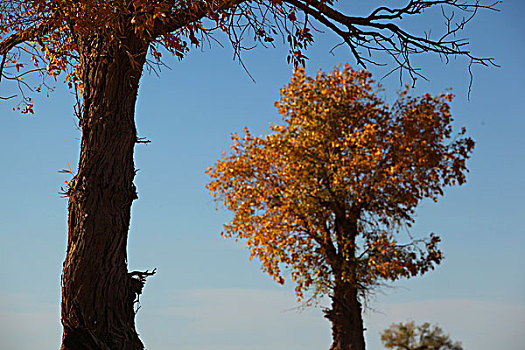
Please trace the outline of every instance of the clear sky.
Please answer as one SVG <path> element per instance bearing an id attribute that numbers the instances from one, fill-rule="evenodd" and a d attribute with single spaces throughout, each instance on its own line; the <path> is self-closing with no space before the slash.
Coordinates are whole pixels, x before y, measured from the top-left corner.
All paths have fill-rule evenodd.
<path id="1" fill-rule="evenodd" d="M 140 335 L 149 350 L 231 350 L 310 350 L 329 349 L 330 329 L 319 308 L 298 311 L 291 285 L 279 286 L 261 272 L 257 261 L 248 261 L 248 251 L 242 244 L 220 238 L 221 226 L 230 215 L 211 199 L 204 187 L 208 180 L 204 172 L 229 146 L 229 134 L 246 126 L 256 135 L 265 134 L 270 123 L 280 121 L 273 103 L 279 96 L 278 89 L 288 82 L 291 68 L 286 63 L 286 48 L 256 49 L 243 56 L 256 84 L 232 58 L 231 48 L 216 46 L 193 52 L 181 62 L 171 58 L 161 76 L 145 75 L 141 85 L 136 117 L 140 136 L 152 140 L 152 144 L 136 146 L 137 186 L 140 200 L 134 202 L 129 245 L 130 269 L 158 269 L 158 274 L 147 280 L 137 320 Z M 451 86 L 456 96 L 451 106 L 457 127 L 465 126 L 476 142 L 467 185 L 449 189 L 438 203 L 423 202 L 412 234 L 418 237 L 434 231 L 442 236 L 445 259 L 437 269 L 420 278 L 395 283 L 372 298 L 365 316 L 368 349 L 381 349 L 378 332 L 396 321 L 436 322 L 469 350 L 519 350 L 525 348 L 525 231 L 522 220 L 525 210 L 525 144 L 524 137 L 525 25 L 522 18 L 525 6 L 521 0 L 506 0 L 500 7 L 501 13 L 481 13 L 467 31 L 474 53 L 495 57 L 501 68 L 475 67 L 471 98 L 467 99 L 469 77 L 465 61 L 457 59 L 444 66 L 436 56 L 420 60 L 429 81 L 418 80 L 417 92 L 439 93 Z M 0 102 L 0 350 L 59 349 L 61 327 L 59 322 L 60 276 L 66 245 L 67 201 L 57 193 L 68 176 L 56 172 L 78 161 L 79 142 L 69 94 L 59 83 L 54 94 L 36 96 L 36 115 L 28 117 L 12 112 L 10 102 Z M 343 47 L 333 56 L 327 53 L 333 43 L 331 35 L 320 35 L 309 54 L 307 69 L 310 74 L 352 61 Z M 383 80 L 387 95 L 392 98 L 400 88 L 397 77 Z"/>

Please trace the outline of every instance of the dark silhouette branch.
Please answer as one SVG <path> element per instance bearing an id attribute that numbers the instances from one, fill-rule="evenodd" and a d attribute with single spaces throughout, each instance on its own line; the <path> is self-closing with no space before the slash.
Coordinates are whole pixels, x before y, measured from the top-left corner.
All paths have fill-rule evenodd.
<path id="1" fill-rule="evenodd" d="M 48 20 L 45 20 L 36 26 L 27 28 L 20 31 L 14 33 L 6 38 L 0 42 L 0 54 L 5 55 L 12 49 L 17 45 L 21 44 L 27 41 L 37 40 L 38 38 L 42 37 L 48 33 L 51 27 L 48 24 Z"/>
<path id="2" fill-rule="evenodd" d="M 238 5 L 246 1 L 247 0 L 227 0 L 223 1 L 198 1 L 191 3 L 192 7 L 186 7 L 182 8 L 178 7 L 173 7 L 171 12 L 165 14 L 165 16 L 159 16 L 152 32 L 154 37 L 160 36 L 166 33 L 174 32 L 201 20 L 213 13 L 217 13 L 234 8 Z"/>
<path id="3" fill-rule="evenodd" d="M 412 0 L 405 7 L 399 8 L 379 7 L 365 17 L 348 16 L 331 7 L 324 2 L 316 0 L 284 0 L 312 17 L 336 33 L 347 44 L 358 64 L 366 68 L 365 62 L 377 64 L 375 60 L 365 58 L 358 48 L 365 49 L 370 55 L 372 51 L 379 51 L 387 53 L 398 66 L 392 70 L 407 70 L 412 77 L 421 76 L 411 62 L 410 56 L 417 53 L 432 52 L 445 57 L 448 63 L 449 56 L 463 56 L 469 58 L 470 64 L 495 65 L 494 58 L 475 56 L 464 47 L 468 44 L 467 39 L 456 38 L 456 34 L 466 26 L 474 17 L 479 9 L 498 11 L 496 7 L 501 1 L 497 1 L 488 5 L 484 5 L 478 0 L 467 3 L 454 0 L 430 1 L 422 1 Z M 432 39 L 429 34 L 415 35 L 400 27 L 395 21 L 400 20 L 405 16 L 421 14 L 424 10 L 435 6 L 441 6 L 442 14 L 446 21 L 445 32 L 438 38 Z M 469 13 L 468 17 L 461 19 L 457 24 L 452 24 L 454 13 L 447 15 L 445 11 L 445 7 L 456 9 Z"/>

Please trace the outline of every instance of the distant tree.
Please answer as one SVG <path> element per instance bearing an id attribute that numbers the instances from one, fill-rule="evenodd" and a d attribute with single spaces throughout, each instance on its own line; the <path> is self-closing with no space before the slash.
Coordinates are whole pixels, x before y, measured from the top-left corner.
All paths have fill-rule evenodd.
<path id="1" fill-rule="evenodd" d="M 26 113 L 34 113 L 31 90 L 46 90 L 50 80 L 61 79 L 74 90 L 76 113 L 82 133 L 78 171 L 63 192 L 69 199 L 67 255 L 63 266 L 61 319 L 63 327 L 62 349 L 144 349 L 136 331 L 134 303 L 141 292 L 147 272 L 130 272 L 127 268 L 127 243 L 132 203 L 137 197 L 135 184 L 134 146 L 145 141 L 138 138 L 135 122 L 135 106 L 141 77 L 145 69 L 155 70 L 163 64 L 162 57 L 167 53 L 183 58 L 191 48 L 216 40 L 216 34 L 232 42 L 235 57 L 240 59 L 242 52 L 258 44 L 265 46 L 281 41 L 289 45 L 288 61 L 304 65 L 306 48 L 314 41 L 315 28 L 326 28 L 334 33 L 349 49 L 358 64 L 381 63 L 386 56 L 394 62 L 392 69 L 418 75 L 418 69 L 412 65 L 413 54 L 430 52 L 446 57 L 465 56 L 469 63 L 491 64 L 493 59 L 474 56 L 466 46 L 467 42 L 458 34 L 480 9 L 494 9 L 495 3 L 484 3 L 477 0 L 405 0 L 400 7 L 372 4 L 365 16 L 352 16 L 352 1 L 316 0 L 1 0 L 0 8 L 0 100 L 15 100 L 15 107 Z M 433 8 L 443 15 L 445 25 L 441 29 L 433 28 L 432 33 L 410 31 L 404 23 L 406 17 L 427 15 Z M 34 88 L 34 80 L 26 80 L 30 73 L 38 74 L 40 84 Z"/>
<path id="2" fill-rule="evenodd" d="M 384 345 L 387 349 L 402 350 L 464 350 L 460 342 L 453 342 L 448 335 L 444 334 L 442 329 L 434 324 L 432 327 L 430 323 L 426 323 L 416 326 L 412 320 L 411 322 L 394 324 L 382 332 L 381 339 Z"/>
<path id="3" fill-rule="evenodd" d="M 307 289 L 315 296 L 330 295 L 332 307 L 324 312 L 332 323 L 333 339 L 332 350 L 361 350 L 365 348 L 363 333 L 362 301 L 370 289 L 385 281 L 422 274 L 441 262 L 442 256 L 438 247 L 439 237 L 433 234 L 428 238 L 399 243 L 394 237 L 401 227 L 412 224 L 416 207 L 423 198 L 438 199 L 446 186 L 465 183 L 466 161 L 475 143 L 465 135 L 464 129 L 457 135 L 452 134 L 450 107 L 451 95 L 411 97 L 407 87 L 390 107 L 379 95 L 368 71 L 354 71 L 347 65 L 343 69 L 311 78 L 301 69 L 295 70 L 290 84 L 281 90 L 281 98 L 276 104 L 284 124 L 270 127 L 273 133 L 264 137 L 254 137 L 246 128 L 244 136 L 232 135 L 231 155 L 225 155 L 207 171 L 212 180 L 207 186 L 215 198 L 221 199 L 234 216 L 230 223 L 225 225 L 223 235 L 245 240 L 251 251 L 251 258 L 258 257 L 264 270 L 282 285 L 289 270 L 299 300 Z"/>

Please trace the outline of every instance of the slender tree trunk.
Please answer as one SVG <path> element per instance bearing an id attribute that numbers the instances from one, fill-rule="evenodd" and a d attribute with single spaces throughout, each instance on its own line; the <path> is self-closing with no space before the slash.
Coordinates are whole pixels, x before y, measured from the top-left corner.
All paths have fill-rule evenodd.
<path id="1" fill-rule="evenodd" d="M 329 350 L 365 350 L 365 345 L 361 303 L 359 301 L 356 287 L 337 280 L 332 297 L 332 306 L 331 310 L 327 311 L 325 317 L 331 321 L 332 325 L 332 337 L 333 343 Z"/>
<path id="2" fill-rule="evenodd" d="M 133 182 L 135 171 L 133 154 L 137 138 L 134 117 L 134 110 L 145 54 L 139 55 L 132 64 L 129 58 L 129 52 L 145 52 L 144 47 L 126 48 L 119 51 L 112 47 L 102 48 L 103 40 L 88 38 L 81 43 L 81 72 L 84 85 L 83 115 L 80 121 L 82 140 L 78 172 L 70 184 L 67 255 L 63 266 L 61 315 L 63 327 L 62 350 L 140 350 L 144 348 L 135 329 L 135 319 L 134 302 L 142 290 L 143 281 L 127 271 L 127 241 L 132 201 L 138 197 Z"/>

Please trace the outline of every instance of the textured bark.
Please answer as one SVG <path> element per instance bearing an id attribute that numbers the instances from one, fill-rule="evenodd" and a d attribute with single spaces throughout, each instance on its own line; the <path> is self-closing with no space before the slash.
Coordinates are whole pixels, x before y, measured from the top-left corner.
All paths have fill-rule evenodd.
<path id="1" fill-rule="evenodd" d="M 362 308 L 358 298 L 357 289 L 349 284 L 340 282 L 336 284 L 332 297 L 332 306 L 331 310 L 327 311 L 325 317 L 331 321 L 332 325 L 332 336 L 333 342 L 330 350 L 365 350 L 364 332 L 362 316 Z"/>
<path id="2" fill-rule="evenodd" d="M 326 311 L 325 317 L 331 321 L 332 325 L 332 338 L 333 342 L 330 350 L 365 350 L 364 331 L 362 313 L 362 307 L 359 300 L 358 289 L 356 280 L 355 245 L 355 240 L 358 232 L 357 225 L 357 219 L 359 216 L 359 209 L 351 210 L 349 216 L 344 210 L 337 207 L 335 211 L 336 213 L 335 225 L 337 245 L 338 246 L 337 257 L 332 263 L 332 267 L 334 275 L 334 289 L 331 297 L 332 301 L 332 305 L 331 309 Z"/>
<path id="3" fill-rule="evenodd" d="M 68 244 L 62 279 L 62 302 L 61 313 L 63 328 L 62 350 L 104 349 L 121 350 L 138 350 L 144 348 L 135 329 L 134 302 L 141 291 L 143 282 L 127 271 L 127 241 L 132 201 L 137 198 L 133 180 L 135 175 L 134 158 L 134 148 L 137 138 L 134 117 L 134 111 L 140 78 L 145 56 L 144 45 L 131 45 L 119 50 L 99 38 L 83 38 L 81 42 L 81 63 L 84 86 L 84 109 L 80 124 L 82 131 L 82 141 L 78 172 L 72 181 L 68 193 L 69 197 Z M 129 52 L 137 54 L 133 63 L 129 58 Z"/>

